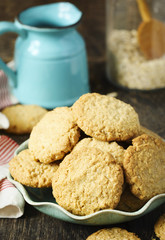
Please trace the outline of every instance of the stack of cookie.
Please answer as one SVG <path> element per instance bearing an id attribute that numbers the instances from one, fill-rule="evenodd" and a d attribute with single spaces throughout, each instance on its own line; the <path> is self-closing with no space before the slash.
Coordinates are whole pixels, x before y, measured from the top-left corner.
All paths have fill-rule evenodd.
<path id="1" fill-rule="evenodd" d="M 134 211 L 141 207 L 147 200 L 158 194 L 165 192 L 164 179 L 165 181 L 165 144 L 161 138 L 154 133 L 140 126 L 139 118 L 133 107 L 115 98 L 95 93 L 89 93 L 82 96 L 74 103 L 72 107 L 60 107 L 48 112 L 32 130 L 29 141 L 29 149 L 23 151 L 10 161 L 10 172 L 14 179 L 26 185 L 33 187 L 52 187 L 54 196 L 57 203 L 70 212 L 77 215 L 87 215 L 102 209 L 112 209 L 117 208 L 126 211 Z M 24 174 L 20 174 L 23 170 Z"/>

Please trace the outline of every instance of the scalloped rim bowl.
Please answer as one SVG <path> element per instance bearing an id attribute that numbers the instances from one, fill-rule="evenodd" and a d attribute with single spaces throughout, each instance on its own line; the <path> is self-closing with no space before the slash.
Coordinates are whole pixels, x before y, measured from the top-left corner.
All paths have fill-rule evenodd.
<path id="1" fill-rule="evenodd" d="M 150 212 L 165 202 L 165 193 L 157 195 L 150 199 L 142 208 L 137 211 L 133 212 L 126 212 L 118 210 L 112 210 L 108 209 L 99 211 L 89 215 L 83 216 L 78 216 L 71 213 L 66 210 L 57 204 L 55 200 L 51 194 L 51 189 L 47 189 L 47 194 L 45 190 L 26 187 L 16 181 L 15 182 L 9 173 L 8 178 L 18 189 L 22 194 L 26 202 L 34 207 L 41 212 L 53 217 L 61 220 L 79 224 L 90 225 L 99 225 L 112 224 L 124 222 L 133 220 L 146 214 Z M 28 148 L 28 140 L 27 140 L 21 144 L 15 152 L 15 156 L 21 151 Z M 38 198 L 34 198 L 35 195 Z"/>

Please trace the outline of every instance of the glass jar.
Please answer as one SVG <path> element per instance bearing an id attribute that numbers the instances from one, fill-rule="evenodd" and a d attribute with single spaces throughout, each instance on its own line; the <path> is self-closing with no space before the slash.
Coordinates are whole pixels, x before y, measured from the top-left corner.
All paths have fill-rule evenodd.
<path id="1" fill-rule="evenodd" d="M 164 88 L 165 86 L 165 30 L 161 32 L 164 43 L 164 51 L 161 56 L 157 57 L 149 58 L 145 55 L 141 48 L 139 38 L 139 33 L 140 25 L 145 21 L 151 21 L 152 19 L 144 20 L 142 13 L 138 4 L 138 0 L 106 0 L 106 42 L 107 60 L 106 69 L 108 80 L 116 85 L 131 89 L 149 90 L 153 89 Z M 161 21 L 161 25 L 165 21 L 164 0 L 145 0 L 151 17 Z M 148 37 L 145 43 L 147 43 L 151 49 L 150 50 L 154 51 L 155 47 L 151 43 L 150 46 Z M 156 33 L 157 29 L 152 26 L 152 33 Z M 152 37 L 152 41 L 156 38 Z M 152 36 L 157 36 L 156 34 Z M 144 34 L 141 36 L 144 37 Z"/>

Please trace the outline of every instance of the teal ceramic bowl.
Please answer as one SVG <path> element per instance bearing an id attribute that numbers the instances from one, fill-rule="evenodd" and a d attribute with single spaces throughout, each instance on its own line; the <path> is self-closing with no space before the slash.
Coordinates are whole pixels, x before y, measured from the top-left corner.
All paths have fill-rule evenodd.
<path id="1" fill-rule="evenodd" d="M 133 220 L 142 216 L 152 211 L 165 202 L 165 194 L 160 194 L 150 199 L 142 208 L 137 211 L 133 212 L 126 212 L 118 210 L 110 210 L 108 209 L 99 211 L 89 215 L 85 216 L 78 216 L 71 213 L 66 210 L 57 204 L 52 194 L 52 188 L 46 189 L 31 188 L 23 185 L 18 182 L 13 180 L 10 174 L 8 178 L 18 189 L 22 194 L 26 202 L 41 212 L 55 218 L 65 221 L 78 224 L 91 225 L 100 225 L 113 224 L 125 222 Z M 15 153 L 16 156 L 21 150 L 28 148 L 28 140 L 21 144 L 18 148 Z"/>

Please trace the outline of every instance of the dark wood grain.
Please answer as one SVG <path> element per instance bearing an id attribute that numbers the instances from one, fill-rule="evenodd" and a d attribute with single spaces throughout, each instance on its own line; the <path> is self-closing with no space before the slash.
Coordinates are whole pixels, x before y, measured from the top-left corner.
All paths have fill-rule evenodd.
<path id="1" fill-rule="evenodd" d="M 107 81 L 105 70 L 105 17 L 105 1 L 95 0 L 86 1 L 82 0 L 76 1 L 70 1 L 78 6 L 84 13 L 83 19 L 78 29 L 85 39 L 87 48 L 91 91 L 106 93 L 116 91 L 119 99 L 131 104 L 135 108 L 139 115 L 141 124 L 160 134 L 165 139 L 165 90 L 162 90 L 146 92 L 125 90 L 120 89 L 113 86 Z M 0 239 L 7 240 L 13 240 L 17 239 L 24 240 L 46 240 L 50 239 L 59 240 L 84 240 L 93 232 L 104 227 L 108 227 L 119 226 L 135 233 L 143 240 L 151 240 L 154 235 L 154 231 L 153 229 L 155 222 L 161 214 L 165 212 L 165 203 L 152 212 L 133 221 L 125 223 L 105 226 L 91 226 L 77 225 L 70 223 L 64 222 L 48 216 L 38 211 L 26 203 L 24 215 L 18 219 L 0 219 Z M 19 0 L 6 0 L 4 1 L 0 1 L 0 21 L 13 21 L 15 16 L 21 11 L 27 7 L 34 5 L 47 3 L 56 1 L 34 0 L 23 1 Z M 16 35 L 12 34 L 6 34 L 0 37 L 0 56 L 7 62 L 13 58 L 13 48 Z M 17 136 L 10 134 L 9 136 L 19 143 L 19 144 L 28 138 L 28 135 L 21 136 Z M 2 130 L 0 134 L 5 134 Z"/>

